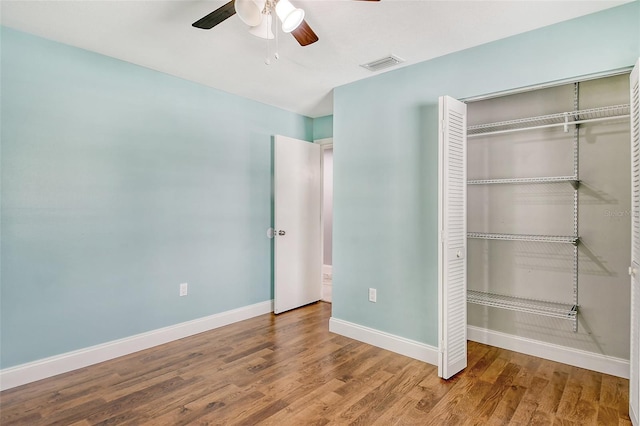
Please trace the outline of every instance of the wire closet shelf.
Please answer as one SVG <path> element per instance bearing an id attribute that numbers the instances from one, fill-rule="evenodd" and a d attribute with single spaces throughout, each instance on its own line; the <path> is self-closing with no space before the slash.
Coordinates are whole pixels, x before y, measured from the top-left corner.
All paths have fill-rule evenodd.
<path id="1" fill-rule="evenodd" d="M 468 126 L 467 131 L 468 137 L 505 133 L 527 130 L 563 126 L 566 133 L 568 130 L 568 126 L 573 125 L 591 122 L 625 119 L 630 116 L 630 109 L 629 104 L 617 105 L 565 112 L 498 122 Z"/>
<path id="2" fill-rule="evenodd" d="M 516 184 L 539 183 L 551 183 L 568 182 L 572 183 L 579 182 L 578 178 L 575 176 L 555 176 L 553 177 L 537 177 L 515 178 L 487 179 L 483 179 L 469 180 L 466 184 L 473 185 L 496 184 Z"/>
<path id="3" fill-rule="evenodd" d="M 515 297 L 471 290 L 467 290 L 467 299 L 468 303 L 500 308 L 520 312 L 576 321 L 577 317 L 577 311 L 578 309 L 576 305 Z"/>
<path id="4" fill-rule="evenodd" d="M 580 240 L 578 236 L 541 235 L 521 234 L 508 234 L 490 233 L 468 232 L 467 234 L 467 238 L 480 239 L 516 241 L 543 242 L 550 243 L 557 243 L 576 244 Z"/>

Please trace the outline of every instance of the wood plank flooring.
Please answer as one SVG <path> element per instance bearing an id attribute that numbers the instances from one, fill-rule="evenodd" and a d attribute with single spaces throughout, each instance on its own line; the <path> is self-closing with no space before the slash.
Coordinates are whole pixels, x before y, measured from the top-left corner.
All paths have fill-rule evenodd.
<path id="1" fill-rule="evenodd" d="M 472 342 L 468 344 L 468 368 L 450 381 L 439 380 L 436 367 L 331 333 L 327 329 L 332 305 L 322 302 L 276 316 L 265 315 L 140 352 L 0 393 L 0 425 L 17 425 L 386 425 L 631 425 L 628 415 L 628 381 L 622 379 Z"/>

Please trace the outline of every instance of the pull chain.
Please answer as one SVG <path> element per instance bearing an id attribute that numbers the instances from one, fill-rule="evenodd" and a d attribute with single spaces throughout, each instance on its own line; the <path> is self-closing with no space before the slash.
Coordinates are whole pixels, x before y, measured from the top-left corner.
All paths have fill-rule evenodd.
<path id="1" fill-rule="evenodd" d="M 266 65 L 270 65 L 270 51 L 269 30 L 269 26 L 267 25 L 265 26 L 266 30 L 266 38 L 265 36 L 267 48 L 265 62 Z M 267 23 L 269 22 L 270 14 L 271 13 L 268 13 L 264 15 L 263 19 L 267 19 Z"/>
<path id="2" fill-rule="evenodd" d="M 270 65 L 270 59 L 269 46 L 269 42 L 267 39 L 267 53 L 264 61 L 266 65 Z"/>
<path id="3" fill-rule="evenodd" d="M 274 56 L 277 61 L 279 58 L 279 54 L 278 52 L 279 48 L 279 44 L 278 42 L 279 38 L 278 36 L 279 32 L 278 25 L 278 19 L 275 19 L 275 52 Z"/>

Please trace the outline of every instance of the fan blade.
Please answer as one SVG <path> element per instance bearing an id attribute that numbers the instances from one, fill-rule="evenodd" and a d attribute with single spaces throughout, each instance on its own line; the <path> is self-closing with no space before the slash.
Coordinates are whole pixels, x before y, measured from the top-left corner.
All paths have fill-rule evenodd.
<path id="1" fill-rule="evenodd" d="M 219 8 L 192 24 L 193 27 L 204 29 L 210 29 L 219 24 L 236 13 L 235 6 L 235 0 L 231 0 L 230 2 Z"/>
<path id="2" fill-rule="evenodd" d="M 307 20 L 303 20 L 301 24 L 294 30 L 291 33 L 301 46 L 306 46 L 310 44 L 314 43 L 319 40 L 318 36 L 315 33 L 310 27 L 306 21 Z"/>

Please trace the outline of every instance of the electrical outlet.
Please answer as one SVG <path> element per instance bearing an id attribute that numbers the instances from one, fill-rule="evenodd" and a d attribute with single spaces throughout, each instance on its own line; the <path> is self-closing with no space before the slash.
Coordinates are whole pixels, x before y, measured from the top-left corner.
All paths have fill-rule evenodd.
<path id="1" fill-rule="evenodd" d="M 188 293 L 188 283 L 181 283 L 179 287 L 179 296 L 186 296 Z"/>
<path id="2" fill-rule="evenodd" d="M 377 290 L 374 288 L 369 288 L 369 301 L 374 303 L 377 302 Z"/>

